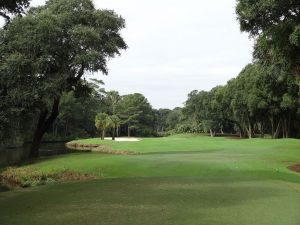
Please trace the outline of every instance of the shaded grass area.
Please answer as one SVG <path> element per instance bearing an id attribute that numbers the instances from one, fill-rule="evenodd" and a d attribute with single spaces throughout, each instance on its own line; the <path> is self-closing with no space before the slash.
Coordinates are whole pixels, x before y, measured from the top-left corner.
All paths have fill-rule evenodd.
<path id="1" fill-rule="evenodd" d="M 239 225 L 243 224 L 252 225 L 297 225 L 300 221 L 300 188 L 299 184 L 277 181 L 241 178 L 226 178 L 222 177 L 206 178 L 184 177 L 186 178 L 142 178 L 110 179 L 91 181 L 84 183 L 79 183 L 51 185 L 26 189 L 16 192 L 9 192 L 0 194 L 0 224 L 94 224 L 113 225 L 117 224 L 130 225 L 155 225 L 159 224 L 166 225 Z"/>

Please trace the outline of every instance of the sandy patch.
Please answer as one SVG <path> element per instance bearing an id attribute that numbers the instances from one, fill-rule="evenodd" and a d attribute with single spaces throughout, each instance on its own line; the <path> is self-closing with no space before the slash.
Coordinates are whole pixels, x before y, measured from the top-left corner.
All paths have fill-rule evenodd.
<path id="1" fill-rule="evenodd" d="M 136 142 L 141 140 L 142 139 L 132 137 L 128 138 L 129 137 L 119 137 L 115 139 L 115 141 L 122 142 Z M 112 138 L 110 137 L 106 138 L 104 139 L 106 140 L 112 140 Z"/>
<path id="2" fill-rule="evenodd" d="M 66 143 L 66 147 L 70 149 L 82 151 L 105 153 L 106 154 L 127 155 L 136 155 L 140 153 L 138 153 L 133 151 L 123 150 L 116 150 L 112 149 L 112 147 L 108 145 L 98 144 L 83 144 L 76 141 L 73 141 Z"/>
<path id="3" fill-rule="evenodd" d="M 292 171 L 299 173 L 300 173 L 300 164 L 296 165 L 290 166 L 288 168 Z"/>

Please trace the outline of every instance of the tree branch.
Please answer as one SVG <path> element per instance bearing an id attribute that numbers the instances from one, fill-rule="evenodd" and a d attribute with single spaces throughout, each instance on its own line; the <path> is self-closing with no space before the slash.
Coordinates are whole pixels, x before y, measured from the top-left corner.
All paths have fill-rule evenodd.
<path id="1" fill-rule="evenodd" d="M 0 11 L 0 16 L 1 16 L 7 20 L 8 22 L 10 19 L 10 17 L 3 12 Z"/>

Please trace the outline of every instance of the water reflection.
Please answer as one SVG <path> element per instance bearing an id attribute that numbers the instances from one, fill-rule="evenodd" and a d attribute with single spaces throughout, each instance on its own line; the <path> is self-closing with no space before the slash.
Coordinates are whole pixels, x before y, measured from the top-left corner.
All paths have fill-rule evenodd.
<path id="1" fill-rule="evenodd" d="M 30 145 L 27 143 L 24 147 L 20 148 L 14 148 L 0 149 L 0 167 L 17 164 L 27 159 Z M 51 156 L 56 155 L 72 153 L 73 152 L 77 150 L 71 150 L 66 148 L 64 143 L 42 143 L 40 149 L 40 156 L 43 157 Z"/>

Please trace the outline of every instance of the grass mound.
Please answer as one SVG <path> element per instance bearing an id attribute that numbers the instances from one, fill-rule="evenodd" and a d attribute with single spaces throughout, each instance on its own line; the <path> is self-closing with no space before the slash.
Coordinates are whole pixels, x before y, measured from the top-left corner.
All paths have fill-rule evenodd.
<path id="1" fill-rule="evenodd" d="M 112 149 L 112 147 L 107 144 L 92 144 L 82 143 L 79 141 L 72 141 L 67 143 L 66 142 L 66 147 L 69 147 L 67 148 L 83 151 L 88 151 L 102 153 L 108 154 L 123 155 L 134 155 L 138 154 L 137 152 L 125 150 L 116 150 Z"/>
<path id="2" fill-rule="evenodd" d="M 34 186 L 43 185 L 59 181 L 64 181 L 62 182 L 71 181 L 84 181 L 88 180 L 95 179 L 95 176 L 88 174 L 84 174 L 67 170 L 63 171 L 53 172 L 47 172 L 36 170 L 32 168 L 28 167 L 22 168 L 16 168 L 10 167 L 2 171 L 0 175 L 0 185 L 4 191 L 6 190 L 23 187 L 30 187 Z"/>

